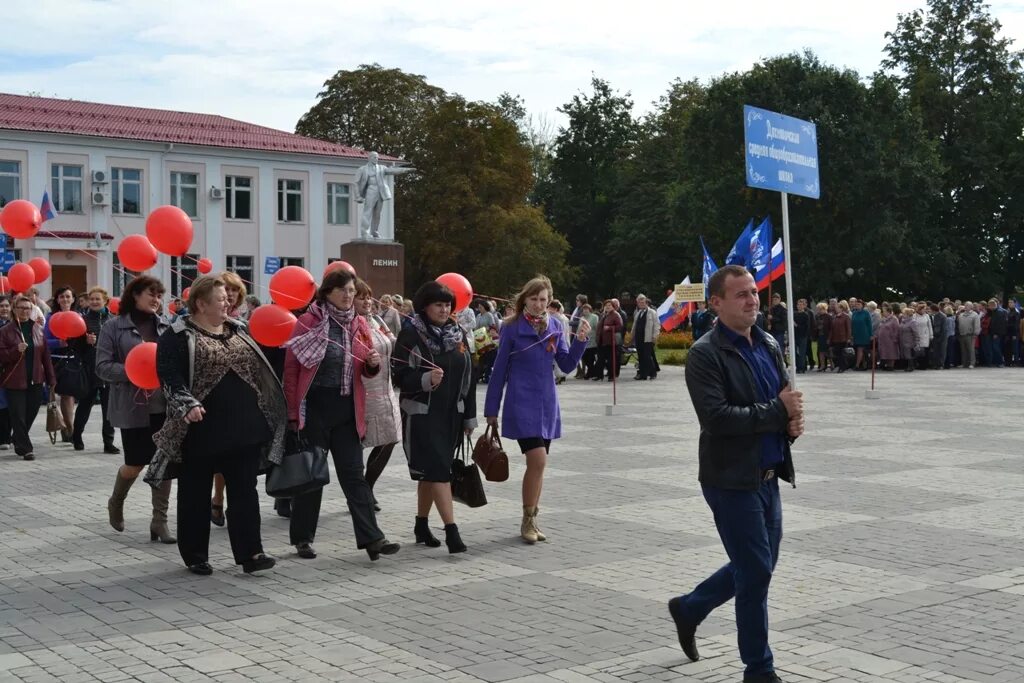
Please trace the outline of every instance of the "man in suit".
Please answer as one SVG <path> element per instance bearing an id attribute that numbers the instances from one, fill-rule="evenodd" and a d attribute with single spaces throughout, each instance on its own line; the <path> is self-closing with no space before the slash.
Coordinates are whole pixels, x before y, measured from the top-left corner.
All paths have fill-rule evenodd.
<path id="1" fill-rule="evenodd" d="M 711 303 L 719 315 L 717 326 L 691 346 L 685 371 L 687 387 L 701 427 L 699 442 L 699 483 L 730 561 L 688 594 L 670 599 L 668 605 L 683 652 L 693 661 L 699 660 L 695 637 L 697 626 L 716 608 L 735 597 L 738 645 L 745 668 L 744 683 L 780 683 L 768 641 L 768 588 L 778 557 L 782 533 L 782 513 L 778 478 L 795 483 L 790 443 L 803 432 L 802 395 L 789 387 L 780 346 L 771 335 L 757 327 L 758 293 L 754 278 L 740 266 L 725 266 L 712 275 L 708 284 Z"/>
<path id="2" fill-rule="evenodd" d="M 379 226 L 384 202 L 392 199 L 391 190 L 386 180 L 386 176 L 392 176 L 406 173 L 416 170 L 410 167 L 404 168 L 387 167 L 380 164 L 377 152 L 369 152 L 367 164 L 360 168 L 357 173 L 355 186 L 356 192 L 356 202 L 364 205 L 360 220 L 360 238 L 365 239 L 369 238 L 380 239 Z"/>
<path id="3" fill-rule="evenodd" d="M 637 309 L 634 314 L 633 331 L 633 343 L 637 351 L 639 367 L 635 380 L 655 379 L 657 375 L 655 356 L 655 343 L 660 333 L 661 325 L 656 311 L 650 308 L 648 298 L 640 293 L 636 298 Z"/>

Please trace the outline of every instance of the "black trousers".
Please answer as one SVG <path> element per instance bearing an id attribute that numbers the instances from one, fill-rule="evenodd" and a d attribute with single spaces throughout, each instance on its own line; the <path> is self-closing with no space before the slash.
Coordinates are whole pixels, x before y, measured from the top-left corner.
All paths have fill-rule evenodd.
<path id="1" fill-rule="evenodd" d="M 228 535 L 235 562 L 240 564 L 263 552 L 259 500 L 256 486 L 259 463 L 259 451 L 262 445 L 256 444 L 217 454 L 199 453 L 186 453 L 180 471 L 178 483 L 177 508 L 178 527 L 177 540 L 179 552 L 186 566 L 208 561 L 210 529 L 210 492 L 215 473 L 222 473 L 226 483 Z"/>
<path id="2" fill-rule="evenodd" d="M 9 408 L 0 409 L 0 444 L 10 444 L 12 440 L 12 430 L 9 411 Z"/>
<path id="3" fill-rule="evenodd" d="M 598 347 L 590 347 L 585 350 L 582 359 L 582 363 L 584 371 L 584 377 L 589 379 L 595 376 L 598 353 Z"/>
<path id="4" fill-rule="evenodd" d="M 109 387 L 105 385 L 98 387 L 94 384 L 83 398 L 79 399 L 74 417 L 73 438 L 80 439 L 89 420 L 92 409 L 96 401 L 97 392 L 99 393 L 102 419 L 102 437 L 104 446 L 113 445 L 114 430 L 107 417 L 107 411 L 109 392 Z"/>
<path id="5" fill-rule="evenodd" d="M 26 389 L 6 389 L 14 445 L 16 454 L 22 456 L 34 451 L 29 433 L 37 416 L 42 402 L 43 392 L 42 385 L 35 384 Z"/>
<path id="6" fill-rule="evenodd" d="M 372 490 L 364 476 L 362 448 L 356 427 L 354 401 L 351 396 L 341 396 L 336 388 L 323 388 L 313 387 L 306 398 L 306 420 L 303 434 L 312 443 L 329 450 L 334 462 L 336 475 L 345 496 L 351 516 L 358 548 L 362 549 L 385 536 L 376 523 Z M 290 544 L 295 545 L 314 542 L 319 518 L 323 489 L 319 489 L 293 499 L 290 523 Z"/>
<path id="7" fill-rule="evenodd" d="M 638 376 L 642 378 L 652 378 L 656 376 L 654 342 L 643 342 L 636 345 L 639 365 L 638 372 Z"/>
<path id="8" fill-rule="evenodd" d="M 595 369 L 594 376 L 598 378 L 603 378 L 607 375 L 608 379 L 612 377 L 615 370 L 612 361 L 612 355 L 613 347 L 610 345 L 598 347 L 598 357 L 597 364 Z M 615 360 L 616 364 L 620 361 L 617 357 Z"/>
<path id="9" fill-rule="evenodd" d="M 367 458 L 365 472 L 365 478 L 368 484 L 372 489 L 375 483 L 385 468 L 389 461 L 397 442 L 396 443 L 374 447 Z"/>

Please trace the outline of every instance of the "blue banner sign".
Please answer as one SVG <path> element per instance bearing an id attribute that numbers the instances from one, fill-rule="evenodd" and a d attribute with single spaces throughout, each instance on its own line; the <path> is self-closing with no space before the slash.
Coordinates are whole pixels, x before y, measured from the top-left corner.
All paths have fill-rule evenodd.
<path id="1" fill-rule="evenodd" d="M 16 261 L 14 252 L 4 249 L 0 249 L 0 270 L 3 274 L 7 274 L 10 269 L 15 263 Z"/>
<path id="2" fill-rule="evenodd" d="M 746 105 L 744 111 L 745 151 L 747 185 L 755 188 L 783 192 L 818 199 L 820 194 L 816 128 L 815 124 L 788 116 Z"/>
<path id="3" fill-rule="evenodd" d="M 272 275 L 276 273 L 280 268 L 280 257 L 265 257 L 265 274 Z"/>

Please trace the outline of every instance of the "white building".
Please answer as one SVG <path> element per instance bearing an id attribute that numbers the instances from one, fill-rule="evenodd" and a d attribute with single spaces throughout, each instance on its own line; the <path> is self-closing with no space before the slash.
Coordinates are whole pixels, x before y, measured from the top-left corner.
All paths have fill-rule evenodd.
<path id="1" fill-rule="evenodd" d="M 281 265 L 302 265 L 318 277 L 329 262 L 338 259 L 341 245 L 356 238 L 360 205 L 355 202 L 353 185 L 357 169 L 366 162 L 364 151 L 218 116 L 24 96 L 0 94 L 0 204 L 20 197 L 38 205 L 47 190 L 60 215 L 46 223 L 34 239 L 12 241 L 18 260 L 46 257 L 53 267 L 53 277 L 39 288 L 48 299 L 53 286 L 71 285 L 77 293 L 96 283 L 119 295 L 127 277 L 120 269 L 115 250 L 124 236 L 145 232 L 145 216 L 155 207 L 169 203 L 180 207 L 192 217 L 195 235 L 190 253 L 181 260 L 163 255 L 150 273 L 157 276 L 177 295 L 196 274 L 196 258 L 209 257 L 216 271 L 230 269 L 257 286 L 249 289 L 267 301 L 267 258 L 278 258 Z M 393 201 L 386 203 L 380 228 L 382 239 L 394 239 Z"/>

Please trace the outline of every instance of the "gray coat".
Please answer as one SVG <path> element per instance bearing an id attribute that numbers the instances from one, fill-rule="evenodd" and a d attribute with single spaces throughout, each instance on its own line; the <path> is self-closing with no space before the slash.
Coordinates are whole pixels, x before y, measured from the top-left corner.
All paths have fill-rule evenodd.
<path id="1" fill-rule="evenodd" d="M 130 382 L 126 373 L 124 362 L 130 350 L 144 341 L 130 315 L 119 315 L 107 321 L 100 330 L 96 346 L 96 375 L 109 384 L 108 419 L 112 426 L 123 429 L 146 427 L 150 425 L 150 413 L 164 412 L 164 397 L 161 391 L 155 391 L 145 400 L 142 391 Z M 157 333 L 161 335 L 168 326 L 166 320 L 157 316 Z"/>

